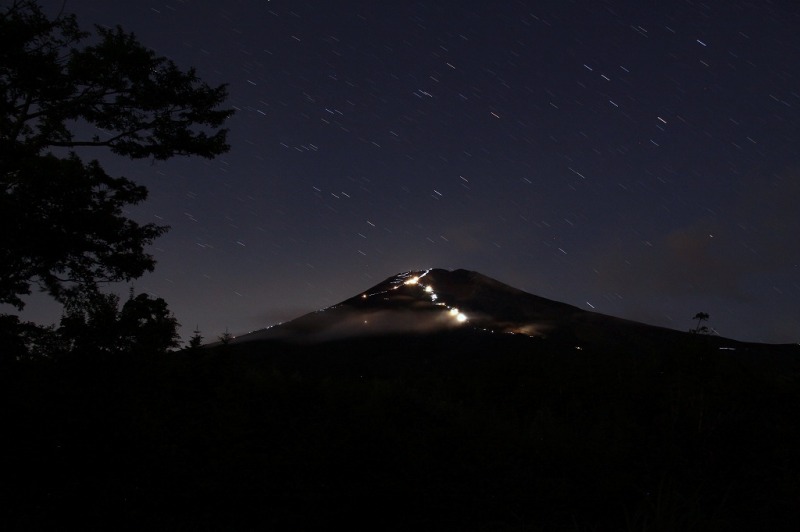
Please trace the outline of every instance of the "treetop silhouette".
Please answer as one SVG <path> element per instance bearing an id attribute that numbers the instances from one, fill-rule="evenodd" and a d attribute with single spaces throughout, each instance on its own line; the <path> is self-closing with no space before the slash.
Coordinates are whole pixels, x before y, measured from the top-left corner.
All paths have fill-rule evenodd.
<path id="1" fill-rule="evenodd" d="M 698 333 L 708 333 L 709 330 L 707 326 L 701 326 L 701 321 L 706 321 L 710 318 L 709 313 L 699 312 L 692 318 L 697 320 L 697 326 L 689 332 Z"/>
<path id="2" fill-rule="evenodd" d="M 85 163 L 74 150 L 80 148 L 104 148 L 124 157 L 163 160 L 180 155 L 212 157 L 228 151 L 227 130 L 220 127 L 233 111 L 219 108 L 228 95 L 226 86 L 211 87 L 199 79 L 194 69 L 182 71 L 172 61 L 158 56 L 120 28 L 95 28 L 95 36 L 80 29 L 74 15 L 62 14 L 50 20 L 34 0 L 16 0 L 0 12 L 0 302 L 23 308 L 23 297 L 35 285 L 63 303 L 80 292 L 96 292 L 100 282 L 132 280 L 153 269 L 155 262 L 144 248 L 168 228 L 134 221 L 124 215 L 124 207 L 146 200 L 147 190 L 126 178 L 109 176 L 95 159 Z M 77 131 L 100 131 L 83 137 Z"/>

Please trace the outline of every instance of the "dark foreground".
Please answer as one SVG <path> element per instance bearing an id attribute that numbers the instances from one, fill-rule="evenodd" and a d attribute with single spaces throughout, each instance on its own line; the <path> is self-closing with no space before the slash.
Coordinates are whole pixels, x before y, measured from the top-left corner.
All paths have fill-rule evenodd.
<path id="1" fill-rule="evenodd" d="M 800 518 L 800 385 L 797 347 L 740 346 L 737 350 L 721 350 L 707 338 L 693 335 L 670 345 L 596 347 L 516 336 L 452 332 L 428 336 L 353 340 L 306 347 L 274 343 L 232 345 L 155 357 L 84 359 L 19 364 L 2 368 L 3 438 L 0 525 L 3 529 L 297 530 L 341 528 L 381 530 L 795 530 Z"/>

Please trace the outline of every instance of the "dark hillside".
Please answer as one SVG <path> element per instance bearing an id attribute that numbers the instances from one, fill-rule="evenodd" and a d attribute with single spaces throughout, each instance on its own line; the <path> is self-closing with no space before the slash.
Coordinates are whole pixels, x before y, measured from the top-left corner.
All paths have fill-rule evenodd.
<path id="1" fill-rule="evenodd" d="M 578 346 L 572 341 L 455 329 L 434 334 L 355 338 L 315 344 L 252 342 L 153 357 L 81 360 L 18 365 L 3 373 L 3 426 L 9 428 L 3 460 L 3 529 L 117 528 L 121 522 L 133 529 L 314 529 L 341 526 L 376 529 L 497 530 L 790 530 L 800 517 L 800 395 L 797 347 L 750 346 L 750 350 L 721 350 L 707 336 L 677 334 L 673 342 L 646 349 L 605 348 L 601 343 Z"/>

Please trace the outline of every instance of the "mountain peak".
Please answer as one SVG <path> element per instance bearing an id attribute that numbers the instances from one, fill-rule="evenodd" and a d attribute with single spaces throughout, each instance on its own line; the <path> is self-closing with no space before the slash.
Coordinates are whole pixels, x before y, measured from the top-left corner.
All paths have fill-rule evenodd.
<path id="1" fill-rule="evenodd" d="M 586 313 L 576 307 L 529 294 L 474 271 L 462 269 L 451 270 L 432 268 L 401 272 L 354 296 L 339 303 L 274 327 L 239 337 L 236 341 L 243 341 L 273 338 L 286 338 L 301 341 L 318 341 L 347 336 L 363 336 L 405 333 L 425 333 L 464 327 L 485 331 L 542 336 L 554 329 L 557 325 Z"/>
<path id="2" fill-rule="evenodd" d="M 505 331 L 506 327 L 497 327 L 499 321 L 523 325 L 529 322 L 560 318 L 582 311 L 575 307 L 536 296 L 522 291 L 476 272 L 463 269 L 449 270 L 432 268 L 427 270 L 410 271 L 396 274 L 361 294 L 342 303 L 362 307 L 392 307 L 403 305 L 418 309 L 429 309 L 436 308 L 449 312 L 457 308 L 473 325 L 483 326 L 487 320 L 494 322 L 494 327 Z"/>
<path id="3" fill-rule="evenodd" d="M 690 334 L 592 312 L 525 292 L 477 272 L 463 269 L 452 270 L 430 268 L 397 273 L 368 289 L 334 305 L 275 326 L 238 337 L 235 343 L 263 340 L 277 340 L 306 343 L 322 342 L 355 337 L 425 334 L 459 330 L 478 333 L 503 333 L 555 339 L 578 347 L 592 345 L 611 347 L 636 344 L 637 348 L 648 349 L 684 339 Z M 716 336 L 703 338 L 709 343 L 732 349 L 745 344 Z"/>

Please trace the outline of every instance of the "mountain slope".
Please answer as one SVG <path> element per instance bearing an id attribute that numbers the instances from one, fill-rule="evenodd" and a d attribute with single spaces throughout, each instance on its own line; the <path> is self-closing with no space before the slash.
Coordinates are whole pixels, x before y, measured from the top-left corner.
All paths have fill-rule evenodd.
<path id="1" fill-rule="evenodd" d="M 286 340 L 300 342 L 318 342 L 346 338 L 406 334 L 424 334 L 461 329 L 485 332 L 519 334 L 531 337 L 548 338 L 574 343 L 578 347 L 587 344 L 604 346 L 649 347 L 683 341 L 691 334 L 583 310 L 574 306 L 540 297 L 517 289 L 476 272 L 465 270 L 428 269 L 397 274 L 363 292 L 340 303 L 270 328 L 237 337 L 236 343 L 263 340 Z M 736 349 L 747 344 L 719 337 L 704 336 L 703 340 L 721 348 Z"/>

